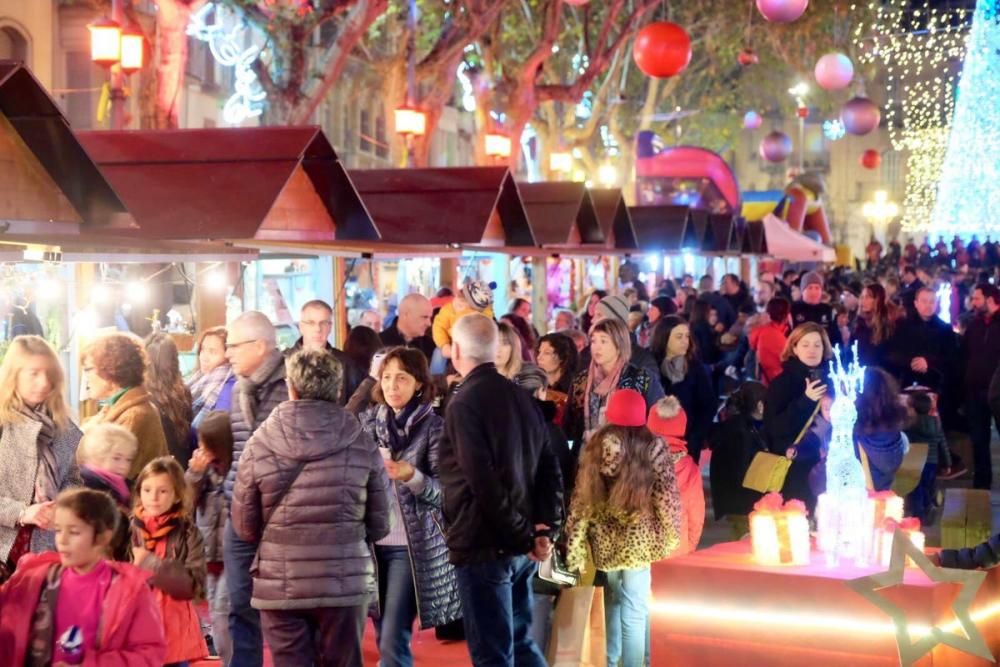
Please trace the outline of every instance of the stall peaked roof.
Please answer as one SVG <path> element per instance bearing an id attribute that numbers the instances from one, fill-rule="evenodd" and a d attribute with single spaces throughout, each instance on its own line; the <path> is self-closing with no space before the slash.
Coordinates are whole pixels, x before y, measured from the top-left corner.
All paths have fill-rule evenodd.
<path id="1" fill-rule="evenodd" d="M 310 126 L 95 132 L 80 132 L 77 136 L 105 173 L 139 223 L 143 239 L 220 239 L 310 242 L 379 238 L 373 223 L 333 149 L 319 128 Z"/>
<path id="2" fill-rule="evenodd" d="M 517 185 L 506 167 L 461 167 L 445 168 L 351 170 L 349 174 L 373 218 L 381 236 L 382 245 L 389 247 L 452 245 L 467 245 L 493 247 L 510 246 L 533 246 L 535 241 Z"/>
<path id="3" fill-rule="evenodd" d="M 522 183 L 518 186 L 528 214 L 528 218 L 537 244 L 547 248 L 578 248 L 582 245 L 603 245 L 605 238 L 591 196 L 585 184 L 577 182 L 539 182 L 535 183 Z"/>
<path id="4" fill-rule="evenodd" d="M 629 251 L 638 249 L 638 245 L 632 219 L 622 193 L 621 189 L 590 189 L 590 193 L 605 239 L 605 243 L 608 248 Z"/>
<path id="5" fill-rule="evenodd" d="M 703 237 L 691 221 L 690 209 L 685 206 L 658 205 L 629 207 L 640 251 L 665 251 L 696 250 L 700 249 Z"/>
<path id="6" fill-rule="evenodd" d="M 74 136 L 64 116 L 32 73 L 20 62 L 0 60 L 0 161 L 3 165 L 0 181 L 0 217 L 5 235 L 36 234 L 75 236 L 84 230 L 135 228 L 135 222 L 114 190 Z"/>

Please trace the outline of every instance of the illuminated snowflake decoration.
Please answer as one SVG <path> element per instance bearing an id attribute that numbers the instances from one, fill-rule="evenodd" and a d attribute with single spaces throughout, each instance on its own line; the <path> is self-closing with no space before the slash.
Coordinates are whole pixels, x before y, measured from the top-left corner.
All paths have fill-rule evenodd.
<path id="1" fill-rule="evenodd" d="M 193 14 L 187 29 L 188 35 L 208 44 L 213 57 L 221 66 L 234 68 L 234 91 L 223 107 L 223 118 L 226 123 L 237 125 L 250 118 L 257 117 L 263 113 L 266 96 L 252 67 L 262 49 L 247 39 L 249 30 L 245 24 L 238 22 L 231 28 L 226 28 L 221 8 L 217 8 L 215 3 L 207 3 Z M 210 24 L 209 17 L 214 19 Z"/>
<path id="2" fill-rule="evenodd" d="M 826 138 L 831 141 L 836 141 L 844 137 L 846 133 L 846 129 L 843 123 L 838 119 L 824 121 L 822 126 L 823 132 Z"/>

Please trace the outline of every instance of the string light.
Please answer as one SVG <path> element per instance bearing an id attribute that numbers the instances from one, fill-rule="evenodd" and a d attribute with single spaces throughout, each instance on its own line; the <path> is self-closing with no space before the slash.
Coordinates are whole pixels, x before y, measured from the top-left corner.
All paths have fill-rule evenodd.
<path id="1" fill-rule="evenodd" d="M 914 9 L 911 0 L 889 0 L 868 4 L 875 18 L 872 27 L 859 23 L 855 29 L 854 42 L 864 46 L 859 58 L 860 63 L 879 63 L 885 71 L 886 103 L 884 107 L 890 140 L 894 149 L 906 154 L 907 167 L 902 223 L 903 230 L 911 233 L 929 230 L 933 226 L 935 202 L 954 109 L 954 95 L 957 79 L 954 63 L 964 58 L 968 34 L 967 27 L 969 12 L 966 8 L 925 6 Z"/>
<path id="2" fill-rule="evenodd" d="M 997 187 L 1000 170 L 1000 112 L 996 104 L 1000 93 L 1000 22 L 997 17 L 1000 7 L 1000 0 L 978 0 L 959 86 L 952 129 L 940 180 L 933 222 L 936 231 L 956 232 L 966 237 L 1000 229 L 996 216 L 1000 201 L 1000 191 Z"/>

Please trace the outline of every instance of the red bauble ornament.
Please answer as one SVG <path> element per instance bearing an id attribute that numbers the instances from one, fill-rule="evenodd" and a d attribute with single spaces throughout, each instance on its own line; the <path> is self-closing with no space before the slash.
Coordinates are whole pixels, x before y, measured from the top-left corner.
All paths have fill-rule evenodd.
<path id="1" fill-rule="evenodd" d="M 809 111 L 808 107 L 797 107 L 796 112 L 798 117 L 804 119 L 808 117 Z"/>
<path id="2" fill-rule="evenodd" d="M 759 152 L 762 158 L 767 161 L 773 163 L 778 163 L 784 161 L 791 154 L 793 147 L 792 140 L 785 134 L 778 131 L 774 131 L 765 136 L 762 140 L 759 146 Z"/>
<path id="3" fill-rule="evenodd" d="M 758 64 L 759 58 L 755 51 L 752 48 L 748 47 L 742 50 L 738 56 L 738 61 L 741 66 L 746 67 Z"/>
<path id="4" fill-rule="evenodd" d="M 654 22 L 640 30 L 633 46 L 633 58 L 639 69 L 647 75 L 656 78 L 667 78 L 680 73 L 687 67 L 691 58 L 691 41 L 686 31 L 679 25 L 669 22 Z"/>
<path id="5" fill-rule="evenodd" d="M 860 163 L 864 168 L 872 170 L 876 169 L 880 166 L 881 160 L 881 156 L 880 152 L 874 149 L 867 149 L 861 156 Z"/>

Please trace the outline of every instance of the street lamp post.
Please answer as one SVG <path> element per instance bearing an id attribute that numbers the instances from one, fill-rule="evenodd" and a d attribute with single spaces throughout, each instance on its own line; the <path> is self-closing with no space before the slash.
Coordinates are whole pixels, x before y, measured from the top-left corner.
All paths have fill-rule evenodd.
<path id="1" fill-rule="evenodd" d="M 798 119 L 798 124 L 799 162 L 798 167 L 800 174 L 804 172 L 804 134 L 805 120 L 808 115 L 808 108 L 805 103 L 805 97 L 809 90 L 808 84 L 801 82 L 789 89 L 789 93 L 795 97 L 797 106 L 796 111 Z"/>
<path id="2" fill-rule="evenodd" d="M 414 149 L 413 142 L 416 137 L 423 137 L 426 132 L 426 114 L 418 109 L 405 105 L 394 110 L 395 131 L 403 137 L 406 150 L 406 162 L 405 166 L 409 167 L 414 165 Z"/>
<path id="3" fill-rule="evenodd" d="M 865 202 L 862 208 L 862 215 L 871 222 L 875 238 L 885 247 L 887 242 L 887 228 L 889 223 L 899 215 L 899 208 L 897 204 L 889 200 L 888 194 L 884 189 L 875 192 L 871 201 Z"/>
<path id="4" fill-rule="evenodd" d="M 485 137 L 485 154 L 499 164 L 504 160 L 509 160 L 512 148 L 511 143 L 511 137 L 497 132 L 490 132 Z"/>
<path id="5" fill-rule="evenodd" d="M 123 0 L 111 0 L 111 17 L 99 20 L 89 25 L 91 40 L 91 56 L 93 62 L 110 70 L 110 119 L 111 129 L 119 130 L 125 128 L 125 107 L 127 96 L 125 85 L 126 77 L 141 69 L 144 63 L 145 42 L 142 33 L 138 30 L 125 26 Z"/>

